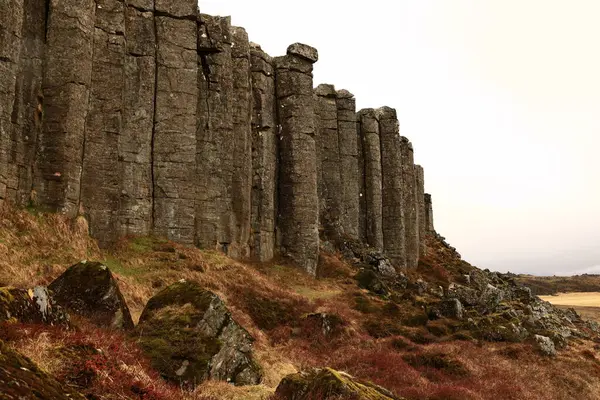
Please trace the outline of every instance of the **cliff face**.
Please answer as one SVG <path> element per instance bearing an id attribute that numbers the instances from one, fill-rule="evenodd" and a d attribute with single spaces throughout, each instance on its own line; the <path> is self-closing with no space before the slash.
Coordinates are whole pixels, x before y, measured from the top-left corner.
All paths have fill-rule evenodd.
<path id="1" fill-rule="evenodd" d="M 245 29 L 231 26 L 230 19 L 200 14 L 195 0 L 8 0 L 0 10 L 0 200 L 25 205 L 30 203 L 71 216 L 82 214 L 88 219 L 91 233 L 105 246 L 125 235 L 159 235 L 183 243 L 220 250 L 234 257 L 268 260 L 278 253 L 291 258 L 311 274 L 316 272 L 320 240 L 359 239 L 388 254 L 397 267 L 416 267 L 426 233 L 433 231 L 431 199 L 424 192 L 423 168 L 414 165 L 412 144 L 400 135 L 396 111 L 389 107 L 357 111 L 353 94 L 328 84 L 314 88 L 312 70 L 319 57 L 315 48 L 300 44 L 291 45 L 284 57 L 272 58 L 249 40 Z"/>

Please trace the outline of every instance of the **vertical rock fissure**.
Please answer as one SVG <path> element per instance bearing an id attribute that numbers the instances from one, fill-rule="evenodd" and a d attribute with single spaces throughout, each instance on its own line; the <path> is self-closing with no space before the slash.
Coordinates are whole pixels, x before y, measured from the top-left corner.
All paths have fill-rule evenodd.
<path id="1" fill-rule="evenodd" d="M 151 187 L 151 217 L 150 228 L 153 233 L 155 229 L 156 213 L 156 187 L 155 164 L 155 139 L 156 135 L 157 113 L 158 76 L 158 57 L 159 45 L 157 29 L 156 7 L 154 6 L 153 12 L 154 14 L 153 20 L 155 52 L 154 75 L 154 85 L 153 108 L 153 116 L 152 131 L 150 145 L 150 165 Z"/>

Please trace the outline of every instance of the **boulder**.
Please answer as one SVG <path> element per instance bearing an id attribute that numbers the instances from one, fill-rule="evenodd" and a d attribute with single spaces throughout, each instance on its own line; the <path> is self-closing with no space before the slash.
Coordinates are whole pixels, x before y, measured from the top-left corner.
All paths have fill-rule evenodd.
<path id="1" fill-rule="evenodd" d="M 31 360 L 11 349 L 0 340 L 0 398 L 10 400 L 14 399 L 25 400 L 85 400 L 85 397 L 72 391 L 48 375 L 35 365 Z"/>
<path id="2" fill-rule="evenodd" d="M 446 317 L 450 318 L 461 319 L 464 317 L 464 311 L 462 303 L 458 299 L 452 298 L 447 298 L 434 305 L 429 313 L 430 318 L 434 319 Z"/>
<path id="3" fill-rule="evenodd" d="M 358 282 L 359 287 L 370 291 L 376 294 L 381 295 L 385 295 L 389 293 L 387 286 L 381 278 L 379 274 L 374 271 L 370 269 L 362 268 L 355 277 Z"/>
<path id="4" fill-rule="evenodd" d="M 540 353 L 546 356 L 556 356 L 556 350 L 553 341 L 548 337 L 539 335 L 535 335 L 534 338 L 536 347 Z"/>
<path id="5" fill-rule="evenodd" d="M 298 373 L 286 376 L 280 383 L 276 390 L 276 398 L 282 400 L 341 399 L 366 400 L 402 400 L 387 390 L 372 383 L 358 380 L 348 374 L 328 368 L 316 369 L 305 372 Z"/>
<path id="6" fill-rule="evenodd" d="M 85 317 L 97 325 L 114 329 L 133 329 L 134 325 L 128 308 L 124 298 L 119 289 L 117 282 L 108 267 L 98 262 L 89 262 L 83 261 L 68 268 L 65 272 L 49 285 L 49 289 L 53 292 L 54 297 L 57 302 L 71 313 Z"/>
<path id="7" fill-rule="evenodd" d="M 19 289 L 6 287 L 0 288 L 0 321 L 28 323 L 39 323 L 68 326 L 69 324 L 69 316 L 56 302 L 45 287 L 39 286 L 32 289 Z"/>
<path id="8" fill-rule="evenodd" d="M 294 55 L 305 59 L 309 61 L 314 63 L 318 61 L 318 51 L 314 48 L 305 44 L 299 43 L 294 43 L 288 47 L 287 52 L 288 55 Z"/>
<path id="9" fill-rule="evenodd" d="M 151 360 L 153 367 L 166 379 L 190 388 L 209 378 L 228 381 L 237 385 L 256 384 L 261 381 L 261 369 L 252 357 L 252 345 L 253 339 L 249 333 L 233 320 L 230 313 L 221 299 L 213 293 L 204 289 L 194 282 L 182 280 L 166 288 L 150 299 L 141 316 L 137 329 L 140 345 Z"/>

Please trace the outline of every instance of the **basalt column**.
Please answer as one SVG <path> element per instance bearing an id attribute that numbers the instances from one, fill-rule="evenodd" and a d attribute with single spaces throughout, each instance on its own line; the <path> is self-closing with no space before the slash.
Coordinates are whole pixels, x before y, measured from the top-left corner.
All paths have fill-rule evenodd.
<path id="1" fill-rule="evenodd" d="M 382 225 L 384 250 L 396 268 L 404 267 L 406 258 L 405 231 L 405 213 L 403 201 L 404 190 L 403 181 L 402 147 L 396 110 L 388 107 L 383 107 L 377 111 L 379 118 L 379 124 L 381 143 L 382 193 Z"/>
<path id="2" fill-rule="evenodd" d="M 198 53 L 197 62 L 199 70 L 198 78 L 199 95 L 197 105 L 197 164 L 196 233 L 196 243 L 200 248 L 218 249 L 227 253 L 232 242 L 232 201 L 231 197 L 232 191 L 234 142 L 233 121 L 232 117 L 233 87 L 231 26 L 230 17 L 217 17 L 201 14 L 198 26 Z"/>
<path id="3" fill-rule="evenodd" d="M 95 0 L 50 0 L 45 59 L 45 74 L 43 82 L 44 107 L 43 132 L 40 137 L 35 182 L 35 189 L 40 203 L 50 209 L 63 212 L 70 216 L 76 215 L 78 211 L 80 194 L 82 166 L 84 148 L 86 119 L 90 108 L 89 101 L 89 92 L 91 87 L 93 46 L 95 31 L 94 27 L 96 4 Z"/>
<path id="4" fill-rule="evenodd" d="M 232 40 L 234 44 L 232 48 L 233 93 L 232 112 L 234 135 L 232 190 L 233 232 L 229 255 L 235 258 L 244 258 L 250 256 L 249 242 L 251 229 L 250 224 L 252 176 L 252 130 L 251 126 L 252 112 L 252 95 L 250 71 L 250 47 L 247 33 L 242 27 L 232 27 Z"/>
<path id="5" fill-rule="evenodd" d="M 122 174 L 120 191 L 119 230 L 120 235 L 147 235 L 151 232 L 153 211 L 152 152 L 152 136 L 154 121 L 154 100 L 156 77 L 156 39 L 154 15 L 152 11 L 154 7 L 154 0 L 138 0 L 129 2 L 125 9 L 126 52 L 124 60 L 123 109 L 123 118 L 121 132 L 118 138 L 119 144 L 120 173 Z"/>
<path id="6" fill-rule="evenodd" d="M 423 167 L 419 165 L 415 165 L 416 194 L 417 208 L 418 229 L 419 235 L 419 255 L 424 254 L 425 250 L 426 220 L 425 202 L 424 187 L 424 172 Z"/>
<path id="7" fill-rule="evenodd" d="M 276 127 L 275 80 L 272 59 L 258 45 L 253 45 L 250 51 L 251 57 L 251 68 L 253 104 L 252 123 L 252 176 L 251 215 L 252 237 L 250 243 L 252 257 L 261 261 L 266 261 L 272 259 L 274 255 L 275 235 L 277 162 L 278 142 Z"/>
<path id="8" fill-rule="evenodd" d="M 198 97 L 197 72 L 197 4 L 195 0 L 188 0 L 177 2 L 166 0 L 156 0 L 155 7 L 156 14 L 155 19 L 157 46 L 157 69 L 153 142 L 154 224 L 154 233 L 182 243 L 194 243 L 196 182 L 195 176 L 196 160 L 196 112 Z"/>
<path id="9" fill-rule="evenodd" d="M 339 152 L 340 162 L 340 178 L 342 193 L 341 223 L 344 234 L 351 238 L 355 239 L 359 238 L 359 207 L 360 184 L 358 150 L 358 138 L 356 111 L 356 102 L 354 96 L 349 92 L 345 90 L 340 90 L 336 92 L 336 98 L 338 133 Z"/>
<path id="10" fill-rule="evenodd" d="M 432 199 L 430 194 L 425 194 L 424 196 L 425 210 L 425 220 L 426 232 L 431 233 L 435 232 L 434 226 L 433 215 L 432 203 Z"/>
<path id="11" fill-rule="evenodd" d="M 116 240 L 118 233 L 117 225 L 118 221 L 117 217 L 122 175 L 118 167 L 118 143 L 122 128 L 125 44 L 124 32 L 125 28 L 123 3 L 117 0 L 103 0 L 98 2 L 93 45 L 92 76 L 88 105 L 88 113 L 85 126 L 85 145 L 83 157 L 83 169 L 81 182 L 80 208 L 89 220 L 90 234 L 97 239 L 101 245 L 106 245 Z"/>
<path id="12" fill-rule="evenodd" d="M 413 148 L 410 142 L 406 137 L 402 137 L 401 145 L 402 163 L 402 194 L 405 226 L 406 260 L 406 266 L 409 268 L 416 268 L 418 263 L 419 249 L 418 215 L 417 210 L 416 186 L 415 171 L 413 152 Z"/>
<path id="13" fill-rule="evenodd" d="M 13 130 L 14 110 L 16 96 L 15 89 L 18 77 L 19 63 L 22 38 L 23 5 L 21 0 L 4 0 L 0 12 L 0 205 L 7 197 L 7 188 L 9 184 L 9 156 L 11 144 L 11 135 Z"/>
<path id="14" fill-rule="evenodd" d="M 281 250 L 283 254 L 289 257 L 309 273 L 316 274 L 319 248 L 319 212 L 317 182 L 317 162 L 315 138 L 313 95 L 313 79 L 312 75 L 313 65 L 318 59 L 317 49 L 301 44 L 295 44 L 288 47 L 287 56 L 275 58 L 276 74 L 276 86 L 278 119 L 281 126 L 279 184 L 279 199 L 278 222 Z"/>
<path id="15" fill-rule="evenodd" d="M 319 208 L 320 224 L 324 228 L 326 237 L 334 239 L 339 237 L 342 232 L 341 220 L 343 204 L 343 188 L 341 178 L 341 165 L 338 132 L 338 121 L 336 101 L 336 92 L 333 85 L 321 84 L 315 90 L 315 119 L 317 143 L 319 147 L 317 150 L 320 173 L 318 177 L 319 193 Z"/>
<path id="16" fill-rule="evenodd" d="M 358 118 L 360 122 L 360 131 L 364 164 L 364 180 L 365 184 L 364 191 L 365 203 L 364 207 L 365 221 L 365 232 L 366 242 L 377 249 L 382 250 L 384 245 L 382 222 L 382 172 L 379 124 L 375 110 L 371 109 L 363 109 L 358 114 Z"/>
<path id="17" fill-rule="evenodd" d="M 17 204 L 22 206 L 27 204 L 31 197 L 33 171 L 38 135 L 41 130 L 43 97 L 42 93 L 43 61 L 46 30 L 46 1 L 40 0 L 22 0 L 22 24 L 18 75 L 14 86 L 15 94 L 11 116 L 13 126 L 8 156 L 8 198 Z M 18 23 L 20 18 L 17 12 L 12 19 L 11 23 Z M 12 75 L 0 72 L 6 78 Z M 20 49 L 16 46 L 14 50 Z"/>

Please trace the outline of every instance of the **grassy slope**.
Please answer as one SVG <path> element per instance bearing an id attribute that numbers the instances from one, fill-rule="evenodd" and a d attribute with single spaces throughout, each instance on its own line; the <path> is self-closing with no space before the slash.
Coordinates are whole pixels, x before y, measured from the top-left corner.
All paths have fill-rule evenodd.
<path id="1" fill-rule="evenodd" d="M 256 338 L 255 353 L 266 374 L 262 385 L 238 389 L 221 382 L 206 382 L 193 393 L 186 393 L 161 382 L 140 354 L 135 342 L 120 335 L 92 327 L 79 320 L 80 331 L 68 332 L 42 327 L 4 326 L 0 331 L 0 338 L 30 357 L 53 375 L 74 386 L 89 368 L 94 373 L 87 384 L 98 398 L 191 399 L 264 399 L 269 397 L 283 376 L 309 366 L 330 366 L 374 382 L 410 399 L 600 399 L 600 362 L 589 342 L 576 343 L 551 361 L 535 355 L 529 344 L 482 343 L 470 340 L 456 341 L 447 331 L 448 320 L 425 325 L 421 298 L 410 297 L 395 306 L 358 289 L 353 278 L 354 271 L 334 255 L 322 254 L 320 267 L 323 277 L 314 279 L 281 262 L 262 264 L 242 264 L 214 252 L 206 252 L 153 238 L 133 238 L 123 241 L 112 251 L 102 251 L 87 237 L 85 221 L 70 222 L 57 215 L 39 215 L 5 208 L 0 211 L 0 284 L 24 287 L 48 283 L 74 262 L 84 259 L 103 260 L 115 274 L 136 320 L 147 300 L 166 285 L 183 278 L 196 280 L 222 296 L 236 319 Z M 417 271 L 440 284 L 472 267 L 453 258 L 441 249 L 433 249 Z M 324 338 L 319 328 L 302 317 L 311 312 L 336 313 L 345 324 L 331 338 Z M 82 348 L 99 349 L 81 363 L 77 356 Z"/>

